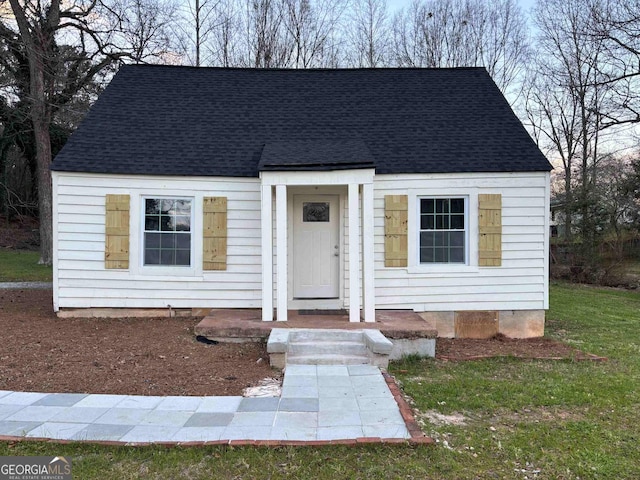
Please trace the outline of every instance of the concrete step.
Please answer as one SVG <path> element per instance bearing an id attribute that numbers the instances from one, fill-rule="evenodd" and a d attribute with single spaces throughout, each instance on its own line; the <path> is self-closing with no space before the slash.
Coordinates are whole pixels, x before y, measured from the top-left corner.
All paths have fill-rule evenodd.
<path id="1" fill-rule="evenodd" d="M 287 355 L 287 364 L 323 365 L 348 365 L 369 364 L 369 360 L 368 356 L 352 355 L 314 354 L 316 355 Z"/>
<path id="2" fill-rule="evenodd" d="M 328 354 L 367 356 L 368 352 L 367 347 L 361 339 L 360 341 L 325 341 L 303 342 L 296 341 L 289 343 L 287 353 L 290 355 L 302 354 L 303 355 Z"/>
<path id="3" fill-rule="evenodd" d="M 333 342 L 337 341 L 356 342 L 363 342 L 363 334 L 362 330 L 356 331 L 329 329 L 316 330 L 312 329 L 304 329 L 306 330 L 292 331 L 289 335 L 289 342 L 303 342 L 307 343 L 318 342 Z"/>

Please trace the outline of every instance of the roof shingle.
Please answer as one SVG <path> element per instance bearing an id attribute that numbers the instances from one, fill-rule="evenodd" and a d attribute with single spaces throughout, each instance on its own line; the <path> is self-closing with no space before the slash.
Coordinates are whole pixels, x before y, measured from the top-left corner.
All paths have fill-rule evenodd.
<path id="1" fill-rule="evenodd" d="M 255 177 L 260 169 L 302 169 L 376 168 L 376 173 L 420 173 L 549 171 L 551 166 L 527 133 L 484 68 L 430 69 L 366 69 L 298 70 L 236 69 L 136 65 L 122 67 L 54 161 L 52 170 L 123 174 Z"/>

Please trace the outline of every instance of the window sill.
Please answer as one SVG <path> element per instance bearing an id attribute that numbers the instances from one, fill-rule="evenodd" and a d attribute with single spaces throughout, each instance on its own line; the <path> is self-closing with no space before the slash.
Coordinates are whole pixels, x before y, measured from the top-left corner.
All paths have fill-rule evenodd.
<path id="1" fill-rule="evenodd" d="M 428 275 L 431 274 L 435 275 L 446 274 L 455 274 L 459 273 L 468 274 L 475 274 L 479 272 L 478 266 L 466 265 L 431 264 L 433 265 L 410 265 L 407 269 L 408 274 L 424 274 Z"/>

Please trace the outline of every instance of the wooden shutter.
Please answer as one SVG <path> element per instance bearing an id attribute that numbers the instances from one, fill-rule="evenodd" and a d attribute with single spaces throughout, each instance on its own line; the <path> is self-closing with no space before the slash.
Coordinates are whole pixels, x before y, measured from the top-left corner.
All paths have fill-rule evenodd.
<path id="1" fill-rule="evenodd" d="M 227 197 L 205 197 L 203 205 L 203 270 L 226 270 L 227 266 L 226 260 L 227 254 Z"/>
<path id="2" fill-rule="evenodd" d="M 105 269 L 129 269 L 129 247 L 130 195 L 122 195 L 106 194 L 105 242 Z"/>
<path id="3" fill-rule="evenodd" d="M 478 256 L 479 266 L 501 266 L 502 248 L 501 250 L 502 236 L 502 209 L 501 194 L 479 194 L 478 198 L 479 206 L 479 249 Z"/>
<path id="4" fill-rule="evenodd" d="M 385 195 L 385 267 L 406 267 L 408 260 L 407 225 L 408 225 L 408 195 Z"/>

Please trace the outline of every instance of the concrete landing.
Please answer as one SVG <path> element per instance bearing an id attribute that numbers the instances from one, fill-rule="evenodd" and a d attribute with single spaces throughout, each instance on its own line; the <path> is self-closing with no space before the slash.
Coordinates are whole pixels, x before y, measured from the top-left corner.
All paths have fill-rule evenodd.
<path id="1" fill-rule="evenodd" d="M 214 340 L 225 342 L 266 341 L 273 328 L 316 329 L 341 329 L 345 330 L 376 329 L 390 339 L 435 339 L 438 335 L 432 323 L 427 322 L 416 313 L 408 310 L 376 310 L 376 322 L 349 322 L 348 315 L 300 315 L 298 310 L 289 310 L 287 322 L 265 322 L 261 320 L 261 309 L 212 309 L 195 328 L 194 333 Z"/>

